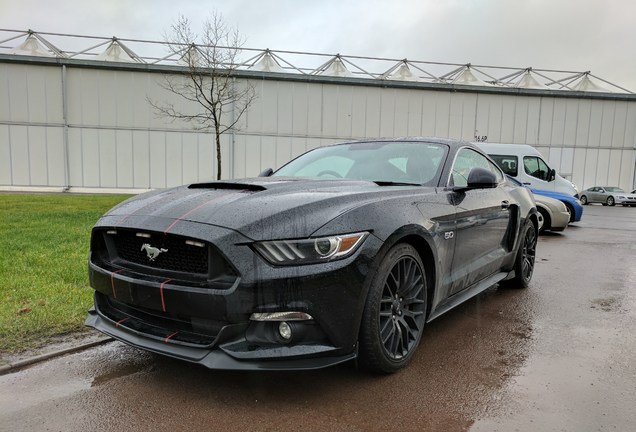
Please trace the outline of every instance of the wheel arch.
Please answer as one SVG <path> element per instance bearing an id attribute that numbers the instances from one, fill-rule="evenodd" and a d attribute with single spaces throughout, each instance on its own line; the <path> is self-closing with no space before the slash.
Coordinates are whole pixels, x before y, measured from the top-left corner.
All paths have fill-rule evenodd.
<path id="1" fill-rule="evenodd" d="M 536 211 L 531 213 L 528 217 L 528 220 L 533 224 L 536 234 L 538 234 L 538 219 L 537 215 L 538 211 L 537 209 Z"/>
<path id="2" fill-rule="evenodd" d="M 540 214 L 543 216 L 544 220 L 543 229 L 549 231 L 551 228 L 552 224 L 551 217 L 551 213 L 547 207 L 537 204 L 537 214 L 534 216 L 537 217 L 537 228 L 538 226 L 538 215 Z"/>
<path id="3" fill-rule="evenodd" d="M 383 245 L 377 255 L 373 265 L 373 270 L 367 277 L 365 302 L 369 292 L 369 286 L 379 267 L 390 249 L 399 243 L 406 243 L 414 247 L 423 263 L 425 272 L 427 288 L 427 316 L 430 314 L 432 301 L 437 287 L 438 264 L 438 256 L 433 236 L 421 226 L 413 225 L 409 225 L 400 228 L 395 231 L 385 240 Z"/>

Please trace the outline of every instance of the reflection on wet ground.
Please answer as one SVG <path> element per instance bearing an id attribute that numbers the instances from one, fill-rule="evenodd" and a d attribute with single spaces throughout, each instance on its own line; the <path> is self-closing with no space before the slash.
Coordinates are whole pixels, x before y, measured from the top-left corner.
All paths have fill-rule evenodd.
<path id="1" fill-rule="evenodd" d="M 411 429 L 416 425 L 426 425 L 429 430 L 468 430 L 475 413 L 484 411 L 483 400 L 496 401 L 503 382 L 516 373 L 532 343 L 532 317 L 533 292 L 493 288 L 475 299 L 449 313 L 428 326 L 423 343 L 410 366 L 403 373 L 387 376 L 376 376 L 358 372 L 352 363 L 312 372 L 239 372 L 213 371 L 161 356 L 150 354 L 116 343 L 47 363 L 0 379 L 1 388 L 20 388 L 19 397 L 10 401 L 1 390 L 0 405 L 7 425 L 38 430 L 53 426 L 65 430 L 84 430 L 89 426 L 98 430 L 119 429 L 155 430 L 158 420 L 163 428 L 186 429 L 197 427 L 243 430 L 294 430 L 309 424 L 313 430 L 338 430 Z M 40 386 L 38 381 L 50 379 L 51 375 L 57 375 L 46 393 L 28 390 Z M 75 383 L 73 392 L 58 386 L 61 382 Z"/>
<path id="2" fill-rule="evenodd" d="M 323 370 L 303 372 L 239 372 L 213 371 L 135 349 L 116 342 L 101 347 L 50 361 L 0 378 L 0 430 L 228 430 L 272 431 L 301 429 L 339 431 L 396 430 L 454 431 L 527 430 L 604 430 L 636 423 L 627 405 L 636 406 L 635 340 L 633 334 L 636 278 L 634 249 L 616 246 L 636 239 L 636 229 L 624 231 L 596 228 L 591 224 L 540 239 L 536 272 L 530 289 L 519 290 L 494 287 L 428 325 L 414 361 L 402 372 L 384 377 L 358 372 L 352 362 Z M 592 271 L 595 266 L 603 266 L 606 272 Z"/>

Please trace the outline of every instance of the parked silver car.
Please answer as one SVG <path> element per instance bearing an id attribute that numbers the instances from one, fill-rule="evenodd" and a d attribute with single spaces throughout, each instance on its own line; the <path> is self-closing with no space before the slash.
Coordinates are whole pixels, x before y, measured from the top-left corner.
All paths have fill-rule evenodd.
<path id="1" fill-rule="evenodd" d="M 556 199 L 545 196 L 534 194 L 536 205 L 538 212 L 538 226 L 540 234 L 545 231 L 563 231 L 568 226 L 570 219 L 570 214 L 564 203 Z"/>
<path id="2" fill-rule="evenodd" d="M 624 206 L 636 206 L 636 194 L 632 193 L 628 193 L 619 187 L 599 186 L 594 186 L 580 193 L 580 198 L 581 204 L 585 205 L 591 203 L 600 203 L 603 205 L 613 206 L 616 204 L 620 204 Z"/>

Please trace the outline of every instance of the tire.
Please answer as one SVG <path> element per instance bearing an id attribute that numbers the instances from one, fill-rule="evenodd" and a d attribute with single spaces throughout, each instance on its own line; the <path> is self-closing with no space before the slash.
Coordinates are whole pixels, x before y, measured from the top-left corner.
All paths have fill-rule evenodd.
<path id="1" fill-rule="evenodd" d="M 581 195 L 580 200 L 581 204 L 583 205 L 587 205 L 588 203 L 587 197 L 585 195 Z"/>
<path id="2" fill-rule="evenodd" d="M 425 325 L 427 308 L 427 287 L 425 269 L 417 251 L 410 245 L 401 242 L 389 250 L 371 281 L 363 314 L 360 333 L 360 343 L 358 364 L 362 369 L 378 373 L 393 373 L 405 366 L 411 359 L 418 346 Z"/>
<path id="3" fill-rule="evenodd" d="M 551 225 L 551 220 L 548 211 L 542 208 L 538 208 L 538 230 L 539 234 L 540 234 L 550 229 Z"/>
<path id="4" fill-rule="evenodd" d="M 533 223 L 529 222 L 524 229 L 514 265 L 515 277 L 506 281 L 506 286 L 517 288 L 527 288 L 531 280 L 535 264 L 537 237 L 536 229 Z"/>
<path id="5" fill-rule="evenodd" d="M 569 214 L 569 223 L 571 223 L 575 222 L 575 218 L 576 216 L 574 210 L 574 209 L 570 204 L 566 204 L 564 203 Z"/>
<path id="6" fill-rule="evenodd" d="M 614 197 L 610 196 L 609 196 L 606 201 L 606 204 L 609 206 L 614 206 L 615 204 L 615 202 Z"/>

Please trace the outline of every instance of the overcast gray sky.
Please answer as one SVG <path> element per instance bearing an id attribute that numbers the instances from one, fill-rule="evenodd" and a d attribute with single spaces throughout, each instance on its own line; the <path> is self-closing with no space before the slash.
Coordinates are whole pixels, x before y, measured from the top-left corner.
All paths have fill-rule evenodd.
<path id="1" fill-rule="evenodd" d="M 48 2 L 41 0 L 0 0 L 0 28 L 26 30 L 159 40 L 172 22 L 181 13 L 198 25 L 213 9 L 221 12 L 228 23 L 238 28 L 246 39 L 246 47 L 399 58 L 429 61 L 587 71 L 636 92 L 636 1 L 632 0 L 373 0 L 331 0 L 313 1 L 291 0 L 129 0 L 60 0 Z"/>

